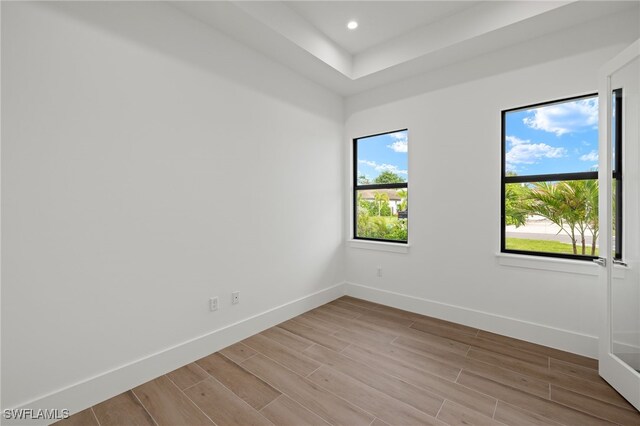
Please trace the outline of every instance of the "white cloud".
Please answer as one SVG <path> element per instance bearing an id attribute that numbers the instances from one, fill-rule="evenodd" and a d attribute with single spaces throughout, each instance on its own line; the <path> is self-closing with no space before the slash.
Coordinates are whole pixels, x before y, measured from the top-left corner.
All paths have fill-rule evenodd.
<path id="1" fill-rule="evenodd" d="M 566 155 L 566 149 L 561 147 L 555 147 L 542 143 L 533 143 L 529 140 L 523 140 L 513 136 L 507 136 L 506 140 L 511 146 L 506 155 L 506 166 L 507 170 L 515 171 L 518 164 L 534 164 L 545 158 L 560 158 Z"/>
<path id="2" fill-rule="evenodd" d="M 408 152 L 408 144 L 406 140 L 404 141 L 397 141 L 391 144 L 386 146 L 391 149 L 395 152 L 404 153 Z"/>
<path id="3" fill-rule="evenodd" d="M 394 165 L 386 164 L 379 164 L 374 161 L 364 160 L 359 160 L 358 162 L 369 166 L 380 172 L 384 171 L 388 171 L 392 172 L 396 174 L 400 174 L 407 175 L 408 171 L 406 170 L 398 169 L 398 167 Z"/>
<path id="4" fill-rule="evenodd" d="M 407 136 L 406 132 L 399 132 L 388 135 L 393 138 L 397 140 L 389 145 L 386 146 L 391 149 L 395 152 L 404 153 L 408 152 L 408 145 Z"/>
<path id="5" fill-rule="evenodd" d="M 531 128 L 554 133 L 558 136 L 569 133 L 587 130 L 596 128 L 598 121 L 598 100 L 595 98 L 563 103 L 529 110 L 528 112 L 533 112 L 533 116 L 527 117 L 523 119 L 524 124 Z"/>
<path id="6" fill-rule="evenodd" d="M 598 161 L 599 155 L 598 156 L 598 151 L 594 150 L 593 150 L 589 153 L 581 156 L 578 158 L 582 161 L 588 161 L 592 162 L 594 161 Z"/>
<path id="7" fill-rule="evenodd" d="M 511 143 L 513 147 L 514 146 L 517 145 L 530 143 L 530 141 L 528 140 L 524 140 L 517 138 L 519 137 L 511 136 L 506 136 L 506 141 Z"/>

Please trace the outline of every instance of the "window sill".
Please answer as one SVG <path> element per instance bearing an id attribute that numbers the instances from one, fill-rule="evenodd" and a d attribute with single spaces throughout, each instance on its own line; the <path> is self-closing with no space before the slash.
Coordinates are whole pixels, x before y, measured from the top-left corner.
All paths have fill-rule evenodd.
<path id="1" fill-rule="evenodd" d="M 500 265 L 505 266 L 561 272 L 597 276 L 598 274 L 598 265 L 592 262 L 577 260 L 522 255 L 518 254 L 498 253 L 496 256 Z"/>
<path id="2" fill-rule="evenodd" d="M 553 271 L 567 273 L 595 276 L 599 275 L 598 265 L 592 262 L 578 260 L 521 255 L 520 254 L 496 253 L 498 264 L 504 266 Z M 624 278 L 627 267 L 615 265 L 613 269 L 613 278 Z"/>
<path id="3" fill-rule="evenodd" d="M 409 243 L 405 244 L 386 242 L 371 241 L 365 240 L 347 240 L 347 247 L 351 248 L 373 250 L 390 252 L 399 253 L 408 253 L 410 248 Z"/>

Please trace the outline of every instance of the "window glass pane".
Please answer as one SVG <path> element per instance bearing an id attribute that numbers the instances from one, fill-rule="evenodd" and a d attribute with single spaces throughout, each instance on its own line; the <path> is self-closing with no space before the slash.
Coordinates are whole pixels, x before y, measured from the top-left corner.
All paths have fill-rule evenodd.
<path id="1" fill-rule="evenodd" d="M 598 171 L 598 98 L 595 96 L 586 98 L 505 112 L 505 165 L 507 175 L 519 175 L 517 176 Z"/>
<path id="2" fill-rule="evenodd" d="M 386 240 L 401 241 L 407 242 L 408 218 L 408 192 L 407 188 L 400 188 L 396 189 L 384 189 L 362 190 L 356 191 L 356 212 L 357 216 L 356 225 L 356 237 Z"/>
<path id="3" fill-rule="evenodd" d="M 621 192 L 621 181 L 613 177 L 612 186 L 612 215 L 611 219 L 612 223 L 612 253 L 614 259 L 621 259 L 622 245 L 620 228 L 622 224 L 621 215 L 619 215 L 621 212 L 618 205 L 619 200 L 618 193 Z"/>
<path id="4" fill-rule="evenodd" d="M 408 132 L 405 130 L 396 132 L 356 139 L 357 159 L 357 184 L 395 183 L 408 181 Z"/>
<path id="5" fill-rule="evenodd" d="M 505 185 L 505 249 L 511 250 L 593 256 L 598 256 L 598 180 L 578 180 L 576 181 L 544 182 L 522 184 L 516 183 Z"/>
<path id="6" fill-rule="evenodd" d="M 612 187 L 612 252 L 614 259 L 622 259 L 622 232 L 623 224 L 622 215 L 623 211 L 622 200 L 622 192 L 623 188 L 622 175 L 622 89 L 615 89 L 612 94 L 612 115 L 611 119 L 612 167 L 613 174 Z"/>

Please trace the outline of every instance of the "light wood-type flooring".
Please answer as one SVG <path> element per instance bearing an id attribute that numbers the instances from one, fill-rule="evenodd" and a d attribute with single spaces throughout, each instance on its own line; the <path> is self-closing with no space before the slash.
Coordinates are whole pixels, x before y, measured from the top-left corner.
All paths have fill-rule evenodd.
<path id="1" fill-rule="evenodd" d="M 289 425 L 486 425 L 640 425 L 640 414 L 597 374 L 597 360 L 345 296 L 76 414 L 58 424 L 91 426 L 130 425 Z"/>

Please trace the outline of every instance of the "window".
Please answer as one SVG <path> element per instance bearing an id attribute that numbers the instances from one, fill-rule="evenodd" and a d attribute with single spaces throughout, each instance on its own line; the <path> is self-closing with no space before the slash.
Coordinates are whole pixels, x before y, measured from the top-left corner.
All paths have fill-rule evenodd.
<path id="1" fill-rule="evenodd" d="M 589 260 L 599 255 L 598 248 L 598 98 L 596 94 L 502 111 L 502 223 L 501 252 L 539 255 Z M 614 170 L 614 176 L 621 185 L 620 175 Z M 619 151 L 615 152 L 616 161 L 621 161 Z"/>
<path id="2" fill-rule="evenodd" d="M 354 233 L 354 239 L 385 241 L 401 243 L 408 242 L 408 130 L 403 130 L 353 139 L 353 153 L 354 163 L 353 167 Z"/>

